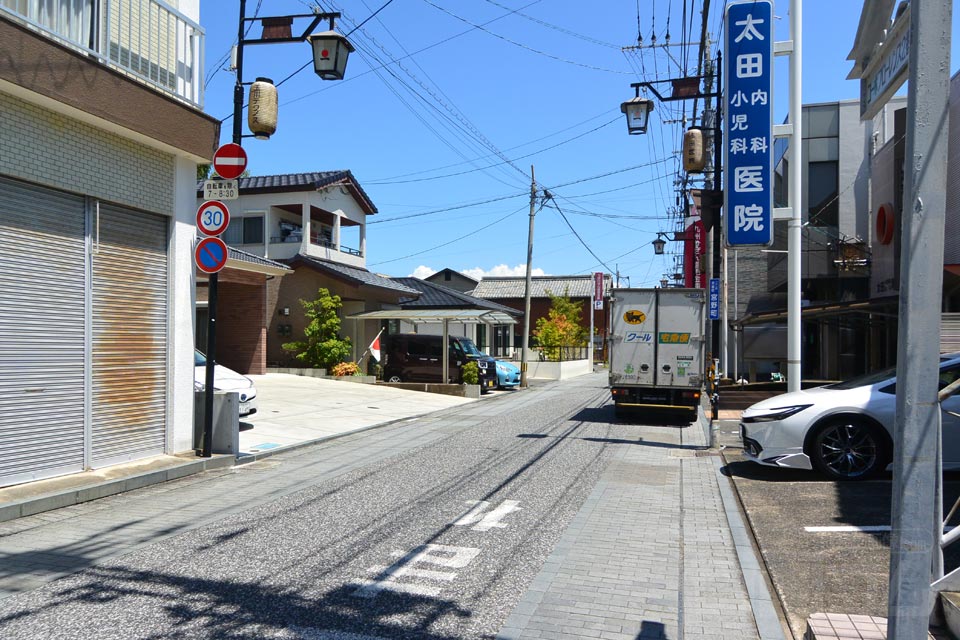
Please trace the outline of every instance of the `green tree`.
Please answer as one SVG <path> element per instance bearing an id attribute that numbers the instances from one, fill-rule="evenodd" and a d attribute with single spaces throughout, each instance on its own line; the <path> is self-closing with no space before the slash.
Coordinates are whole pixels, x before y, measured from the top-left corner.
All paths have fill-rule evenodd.
<path id="1" fill-rule="evenodd" d="M 533 333 L 536 338 L 545 358 L 549 360 L 559 360 L 561 347 L 586 345 L 588 331 L 581 326 L 580 321 L 582 314 L 582 303 L 571 301 L 566 290 L 563 296 L 556 296 L 548 291 L 551 301 L 551 306 L 548 312 L 548 316 L 537 319 L 536 328 Z"/>
<path id="2" fill-rule="evenodd" d="M 341 298 L 337 295 L 333 295 L 325 288 L 319 288 L 316 300 L 310 301 L 301 299 L 300 301 L 308 321 L 304 333 L 304 340 L 282 344 L 282 349 L 295 353 L 296 358 L 309 366 L 331 369 L 337 364 L 346 360 L 351 356 L 352 346 L 349 338 L 340 338 L 341 321 L 338 312 L 342 305 Z"/>

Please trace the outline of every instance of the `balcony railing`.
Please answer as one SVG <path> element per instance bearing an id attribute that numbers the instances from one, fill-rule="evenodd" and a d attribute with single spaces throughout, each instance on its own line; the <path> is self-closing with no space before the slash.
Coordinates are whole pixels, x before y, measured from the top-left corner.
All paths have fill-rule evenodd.
<path id="1" fill-rule="evenodd" d="M 93 56 L 101 63 L 128 74 L 160 91 L 186 102 L 201 110 L 203 106 L 203 89 L 201 77 L 203 66 L 204 32 L 201 26 L 161 0 L 0 0 L 0 15 L 7 16 L 71 47 Z"/>

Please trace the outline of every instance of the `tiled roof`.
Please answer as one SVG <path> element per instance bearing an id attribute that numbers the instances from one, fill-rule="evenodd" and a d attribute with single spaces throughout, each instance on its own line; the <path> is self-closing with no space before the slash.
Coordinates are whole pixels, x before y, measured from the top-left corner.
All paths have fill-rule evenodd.
<path id="1" fill-rule="evenodd" d="M 377 209 L 355 178 L 349 170 L 330 171 L 243 177 L 239 179 L 239 187 L 241 195 L 257 193 L 277 193 L 299 191 L 311 191 L 341 183 L 347 187 L 366 213 L 371 214 L 377 213 Z M 197 181 L 198 196 L 202 198 L 203 181 Z"/>
<path id="2" fill-rule="evenodd" d="M 594 292 L 593 275 L 584 275 L 582 276 L 537 276 L 532 278 L 530 292 L 531 298 L 547 298 L 551 294 L 560 296 L 565 295 L 572 298 L 592 298 Z M 525 298 L 525 277 L 484 277 L 471 293 L 474 297 L 490 299 Z M 611 276 L 604 274 L 604 286 L 606 293 L 610 290 L 612 281 Z"/>
<path id="3" fill-rule="evenodd" d="M 243 251 L 228 245 L 228 259 L 257 264 L 263 266 L 268 266 L 288 271 L 292 271 L 288 266 L 282 263 L 267 259 L 257 255 Z"/>
<path id="4" fill-rule="evenodd" d="M 449 274 L 452 276 L 454 275 L 473 282 L 478 282 L 478 280 L 472 277 L 457 271 L 447 268 L 445 268 L 430 275 L 427 279 L 431 281 L 436 278 L 444 274 Z"/>
<path id="5" fill-rule="evenodd" d="M 409 295 L 413 297 L 419 296 L 419 291 L 399 283 L 392 279 L 375 274 L 365 269 L 359 268 L 324 260 L 313 258 L 301 254 L 286 262 L 292 266 L 303 264 L 318 271 L 325 272 L 360 286 L 368 286 L 386 289 Z"/>
<path id="6" fill-rule="evenodd" d="M 424 308 L 437 309 L 444 308 L 493 310 L 518 316 L 522 314 L 518 311 L 491 301 L 481 299 L 435 283 L 412 277 L 392 278 L 392 280 L 410 288 L 418 290 L 421 294 L 418 300 L 401 300 L 400 304 L 403 309 L 413 309 Z"/>

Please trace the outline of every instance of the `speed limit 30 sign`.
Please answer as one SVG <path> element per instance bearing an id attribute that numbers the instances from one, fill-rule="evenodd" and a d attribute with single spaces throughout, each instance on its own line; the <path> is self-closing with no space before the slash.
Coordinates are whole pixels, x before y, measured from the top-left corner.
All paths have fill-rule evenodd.
<path id="1" fill-rule="evenodd" d="M 217 236 L 223 233 L 229 225 L 230 217 L 229 211 L 226 205 L 218 200 L 204 202 L 198 209 L 196 216 L 196 223 L 199 230 L 204 234 L 210 236 Z"/>

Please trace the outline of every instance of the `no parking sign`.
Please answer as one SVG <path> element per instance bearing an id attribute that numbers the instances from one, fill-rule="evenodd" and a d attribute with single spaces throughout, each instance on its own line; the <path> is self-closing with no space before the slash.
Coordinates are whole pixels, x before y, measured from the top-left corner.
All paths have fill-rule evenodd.
<path id="1" fill-rule="evenodd" d="M 210 274 L 214 274 L 220 271 L 224 267 L 228 257 L 228 250 L 227 246 L 223 241 L 216 237 L 208 237 L 200 240 L 197 244 L 195 251 L 195 261 L 198 268 L 205 273 Z"/>

